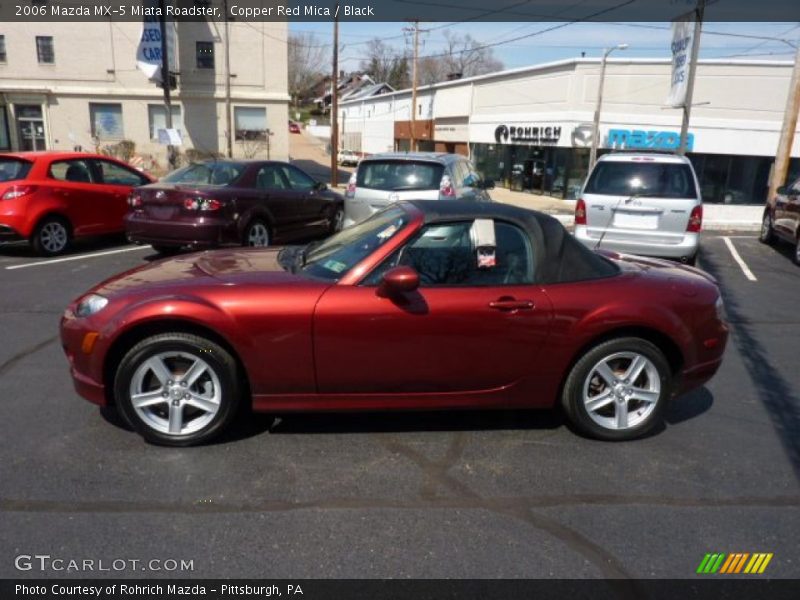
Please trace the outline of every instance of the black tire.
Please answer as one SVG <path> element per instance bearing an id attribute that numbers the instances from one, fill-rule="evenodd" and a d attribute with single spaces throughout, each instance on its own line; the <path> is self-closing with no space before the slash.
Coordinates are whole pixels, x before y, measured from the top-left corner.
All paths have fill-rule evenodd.
<path id="1" fill-rule="evenodd" d="M 56 256 L 62 254 L 68 250 L 71 245 L 72 239 L 72 235 L 70 223 L 64 217 L 54 216 L 46 217 L 38 224 L 30 241 L 33 248 L 36 253 L 43 256 Z"/>
<path id="2" fill-rule="evenodd" d="M 602 440 L 617 441 L 634 439 L 645 435 L 663 422 L 663 412 L 671 393 L 671 369 L 661 350 L 650 342 L 640 338 L 624 337 L 600 343 L 585 353 L 573 367 L 565 383 L 562 395 L 562 405 L 568 418 L 576 429 L 587 436 Z M 611 358 L 610 364 L 620 364 L 624 370 L 626 357 L 612 358 L 621 354 L 640 355 L 650 362 L 630 384 L 618 379 L 620 398 L 616 396 L 618 388 L 611 388 L 594 369 L 607 358 Z M 656 398 L 654 402 L 645 403 L 639 400 L 622 398 L 633 388 L 638 388 L 645 379 L 650 382 L 651 377 L 658 381 L 658 392 L 652 391 L 646 393 Z M 598 395 L 588 397 L 599 399 L 606 389 L 614 399 L 595 411 L 595 417 L 591 416 L 584 400 L 585 389 L 590 390 L 599 385 Z M 633 425 L 618 428 L 610 423 L 603 425 L 598 420 L 617 421 L 620 410 L 625 410 L 626 419 L 637 420 Z M 619 373 L 611 369 L 614 376 Z M 634 364 L 630 361 L 628 368 Z"/>
<path id="3" fill-rule="evenodd" d="M 764 244 L 771 245 L 775 242 L 775 235 L 772 223 L 772 218 L 769 211 L 765 211 L 762 221 L 762 224 L 759 236 L 759 241 Z"/>
<path id="4" fill-rule="evenodd" d="M 180 253 L 182 247 L 176 246 L 151 245 L 154 251 L 161 255 L 166 256 L 171 256 Z"/>
<path id="5" fill-rule="evenodd" d="M 685 263 L 686 264 L 690 266 L 696 266 L 697 260 L 699 253 L 699 249 L 698 251 L 686 260 Z"/>
<path id="6" fill-rule="evenodd" d="M 335 206 L 333 210 L 329 219 L 329 233 L 334 234 L 342 230 L 344 221 L 344 208 L 341 206 Z"/>
<path id="7" fill-rule="evenodd" d="M 793 257 L 793 261 L 796 265 L 800 266 L 800 236 L 799 234 L 795 241 L 795 244 Z"/>
<path id="8" fill-rule="evenodd" d="M 243 236 L 242 245 L 248 247 L 268 247 L 272 240 L 272 233 L 268 223 L 260 219 L 254 219 L 246 226 Z"/>
<path id="9" fill-rule="evenodd" d="M 150 443 L 167 446 L 191 446 L 207 442 L 221 433 L 234 419 L 241 400 L 237 365 L 230 353 L 216 343 L 197 335 L 182 333 L 165 333 L 146 338 L 130 349 L 121 361 L 114 378 L 115 401 L 121 412 L 134 429 Z M 189 365 L 200 365 L 198 359 L 206 365 L 195 382 L 185 387 L 180 380 L 189 370 Z M 151 394 L 153 402 L 136 410 L 133 403 L 132 391 L 146 386 L 144 393 Z M 162 380 L 147 363 L 157 357 L 167 369 L 162 374 L 163 379 L 169 377 L 169 385 L 161 385 Z M 180 419 L 175 419 L 178 431 L 173 432 L 173 406 Z M 202 409 L 195 403 L 201 403 Z M 161 400 L 165 392 L 166 398 Z"/>

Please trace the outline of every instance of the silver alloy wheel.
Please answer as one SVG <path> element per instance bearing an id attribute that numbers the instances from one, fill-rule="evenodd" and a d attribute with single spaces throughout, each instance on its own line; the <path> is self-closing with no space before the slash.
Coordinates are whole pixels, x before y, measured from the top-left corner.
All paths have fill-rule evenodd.
<path id="1" fill-rule="evenodd" d="M 131 380 L 129 389 L 131 404 L 137 415 L 147 426 L 160 433 L 176 436 L 190 434 L 202 429 L 210 423 L 220 410 L 222 392 L 219 377 L 207 363 L 196 355 L 186 352 L 166 351 L 151 356 L 137 368 Z"/>
<path id="2" fill-rule="evenodd" d="M 796 264 L 800 264 L 800 238 L 796 241 L 795 250 L 795 262 Z"/>
<path id="3" fill-rule="evenodd" d="M 54 254 L 60 252 L 66 247 L 68 239 L 68 233 L 64 224 L 58 221 L 50 221 L 41 228 L 39 235 L 42 247 L 49 253 Z"/>
<path id="4" fill-rule="evenodd" d="M 252 247 L 264 247 L 269 246 L 269 232 L 266 226 L 262 222 L 257 222 L 250 225 L 248 229 L 247 244 Z"/>
<path id="5" fill-rule="evenodd" d="M 583 385 L 583 402 L 589 417 L 600 426 L 612 430 L 623 430 L 635 427 L 644 421 L 653 411 L 661 394 L 661 381 L 658 370 L 652 361 L 642 354 L 635 352 L 617 352 L 602 359 L 591 369 Z"/>
<path id="6" fill-rule="evenodd" d="M 769 238 L 771 227 L 771 221 L 770 217 L 767 213 L 762 221 L 761 234 L 761 240 L 765 240 Z"/>
<path id="7" fill-rule="evenodd" d="M 338 232 L 343 229 L 344 219 L 344 213 L 343 209 L 337 209 L 334 215 L 332 222 L 332 232 Z"/>

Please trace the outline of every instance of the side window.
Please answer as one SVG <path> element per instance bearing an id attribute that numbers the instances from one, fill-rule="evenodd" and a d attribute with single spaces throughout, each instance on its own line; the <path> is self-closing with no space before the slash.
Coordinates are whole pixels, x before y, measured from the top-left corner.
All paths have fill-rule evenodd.
<path id="1" fill-rule="evenodd" d="M 65 161 L 59 161 L 51 163 L 50 172 L 50 176 L 55 179 L 63 181 L 82 183 L 94 183 L 90 167 L 87 161 L 83 160 L 69 160 Z"/>
<path id="2" fill-rule="evenodd" d="M 292 189 L 296 191 L 310 191 L 316 186 L 316 182 L 310 177 L 295 167 L 288 165 L 283 165 L 282 169 L 288 180 Z"/>
<path id="3" fill-rule="evenodd" d="M 275 165 L 264 165 L 258 172 L 256 179 L 256 188 L 264 190 L 283 190 L 290 189 L 281 171 L 281 168 Z"/>
<path id="4" fill-rule="evenodd" d="M 428 225 L 410 242 L 391 256 L 365 279 L 365 285 L 378 285 L 384 272 L 396 266 L 409 266 L 419 272 L 421 287 L 526 285 L 533 283 L 533 261 L 532 252 L 527 235 L 516 226 L 502 222 L 495 222 L 496 249 L 494 266 L 479 268 L 477 262 L 477 251 L 472 247 L 471 234 L 472 221 Z"/>
<path id="5" fill-rule="evenodd" d="M 101 160 L 96 163 L 101 174 L 103 183 L 111 185 L 134 186 L 145 185 L 148 181 L 144 177 L 132 170 L 112 162 Z"/>

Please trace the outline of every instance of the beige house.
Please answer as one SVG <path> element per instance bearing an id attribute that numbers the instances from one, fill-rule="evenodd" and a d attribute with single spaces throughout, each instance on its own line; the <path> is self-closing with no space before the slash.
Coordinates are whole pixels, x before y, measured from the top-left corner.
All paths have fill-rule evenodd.
<path id="1" fill-rule="evenodd" d="M 143 26 L 137 22 L 86 22 L 82 23 L 26 22 L 0 25 L 0 150 L 71 150 L 77 147 L 90 152 L 128 140 L 135 144 L 135 159 L 148 169 L 164 169 L 167 149 L 158 142 L 158 130 L 165 128 L 164 92 L 136 68 L 136 53 Z M 288 159 L 287 23 L 230 23 L 230 103 L 234 156 Z M 228 145 L 225 74 L 225 25 L 217 21 L 177 23 L 177 88 L 172 93 L 173 127 L 180 130 L 182 138 L 181 153 L 226 153 Z"/>

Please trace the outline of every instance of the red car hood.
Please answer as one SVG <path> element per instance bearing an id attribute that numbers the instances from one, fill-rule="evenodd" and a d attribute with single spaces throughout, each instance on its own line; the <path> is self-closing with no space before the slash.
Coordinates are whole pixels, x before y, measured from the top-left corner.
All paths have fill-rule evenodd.
<path id="1" fill-rule="evenodd" d="M 242 249 L 240 250 L 221 250 L 190 254 L 170 259 L 160 260 L 118 275 L 100 284 L 94 291 L 109 296 L 124 293 L 157 290 L 164 293 L 165 288 L 176 288 L 184 291 L 199 286 L 242 285 L 252 284 L 261 286 L 268 285 L 306 284 L 319 285 L 319 281 L 314 281 L 286 271 L 278 264 L 278 249 Z"/>

